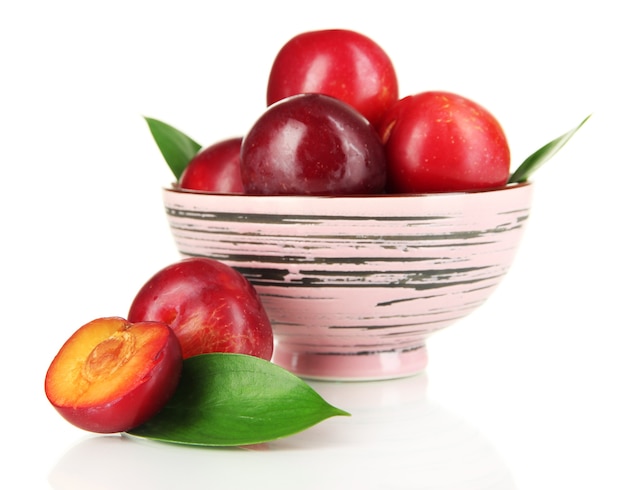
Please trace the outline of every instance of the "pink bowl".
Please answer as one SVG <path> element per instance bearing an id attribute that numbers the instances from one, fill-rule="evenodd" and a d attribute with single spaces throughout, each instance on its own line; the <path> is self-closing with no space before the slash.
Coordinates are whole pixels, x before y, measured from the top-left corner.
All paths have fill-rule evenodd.
<path id="1" fill-rule="evenodd" d="M 532 185 L 522 184 L 491 191 L 464 193 L 356 197 L 263 196 L 220 195 L 164 188 L 164 202 L 168 220 L 178 249 L 183 256 L 204 256 L 222 261 L 242 272 L 258 290 L 274 328 L 276 343 L 273 361 L 302 377 L 341 380 L 387 379 L 414 374 L 426 368 L 427 358 L 425 343 L 428 336 L 469 314 L 487 299 L 510 267 L 529 215 Z"/>

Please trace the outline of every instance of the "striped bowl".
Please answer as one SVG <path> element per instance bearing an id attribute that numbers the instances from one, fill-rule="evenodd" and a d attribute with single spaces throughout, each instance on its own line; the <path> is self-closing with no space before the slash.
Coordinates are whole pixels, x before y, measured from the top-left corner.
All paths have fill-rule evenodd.
<path id="1" fill-rule="evenodd" d="M 529 213 L 533 185 L 523 184 L 492 191 L 423 195 L 353 196 L 335 197 L 218 195 L 167 188 L 163 190 L 166 213 L 176 245 L 182 256 L 204 256 L 219 260 L 242 272 L 258 290 L 274 328 L 276 343 L 273 361 L 296 374 L 306 378 L 344 380 L 386 379 L 411 375 L 423 370 L 427 362 L 425 342 L 428 336 L 467 315 L 484 302 L 498 284 L 511 265 Z"/>

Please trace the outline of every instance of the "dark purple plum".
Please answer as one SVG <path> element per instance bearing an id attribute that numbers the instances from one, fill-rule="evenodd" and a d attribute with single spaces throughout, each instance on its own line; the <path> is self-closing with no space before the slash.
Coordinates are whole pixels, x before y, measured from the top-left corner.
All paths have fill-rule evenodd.
<path id="1" fill-rule="evenodd" d="M 241 152 L 241 173 L 244 189 L 247 194 L 274 195 L 339 195 L 378 194 L 384 192 L 386 181 L 386 164 L 384 148 L 377 132 L 364 116 L 345 102 L 323 94 L 299 94 L 282 99 L 269 107 L 256 122 L 243 140 Z"/>

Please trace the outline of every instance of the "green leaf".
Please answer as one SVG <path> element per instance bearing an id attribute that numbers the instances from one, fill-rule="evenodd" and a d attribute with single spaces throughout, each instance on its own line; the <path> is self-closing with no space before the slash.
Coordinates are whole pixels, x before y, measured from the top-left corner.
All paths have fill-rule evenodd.
<path id="1" fill-rule="evenodd" d="M 311 387 L 301 379 L 277 365 L 256 357 L 239 354 L 212 353 L 190 357 L 184 361 L 183 371 L 178 389 L 166 406 L 155 416 L 143 425 L 128 432 L 132 435 L 172 443 L 209 446 L 237 446 L 261 443 L 294 434 L 312 426 L 330 417 L 350 414 L 329 404 Z"/>
<path id="2" fill-rule="evenodd" d="M 530 176 L 541 166 L 555 155 L 571 138 L 583 125 L 592 115 L 588 115 L 578 126 L 545 145 L 528 157 L 517 169 L 510 177 L 508 183 L 519 183 L 527 181 Z"/>
<path id="3" fill-rule="evenodd" d="M 201 145 L 177 129 L 161 121 L 148 117 L 144 117 L 147 123 L 154 139 L 169 167 L 176 178 L 178 180 L 189 162 L 196 154 L 200 150 Z"/>

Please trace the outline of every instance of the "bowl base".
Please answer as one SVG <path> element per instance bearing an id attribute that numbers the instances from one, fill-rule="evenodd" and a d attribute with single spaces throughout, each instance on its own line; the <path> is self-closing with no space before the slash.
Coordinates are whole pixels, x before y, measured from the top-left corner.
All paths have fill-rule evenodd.
<path id="1" fill-rule="evenodd" d="M 318 380 L 341 381 L 360 381 L 381 380 L 399 378 L 415 375 L 425 370 L 427 363 L 427 351 L 425 345 L 406 351 L 390 351 L 375 353 L 360 354 L 326 353 L 304 352 L 290 349 L 290 346 L 278 343 L 274 351 L 273 362 L 300 377 Z"/>

